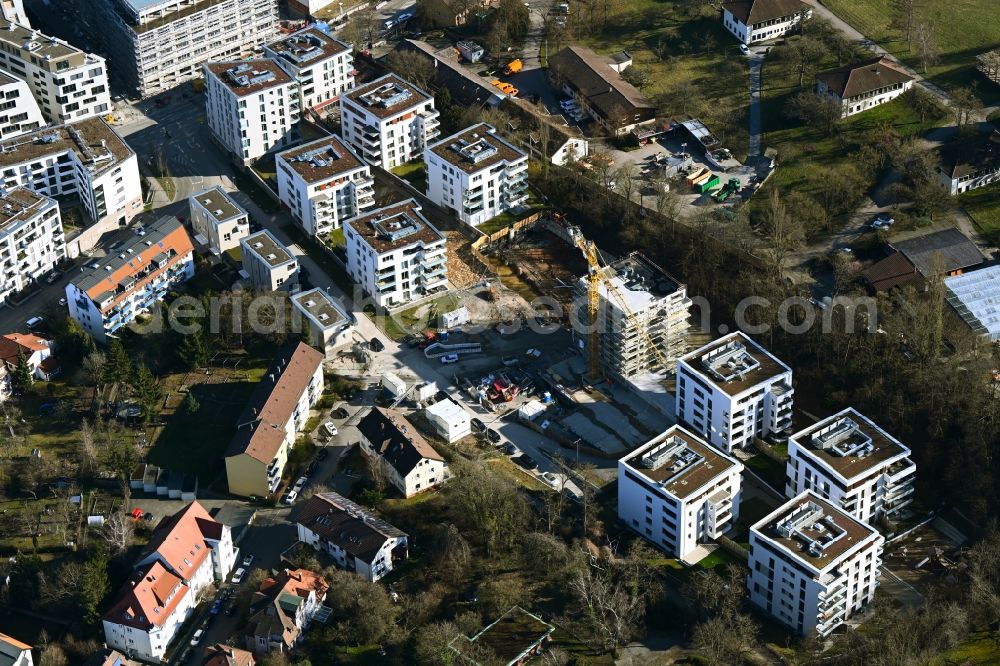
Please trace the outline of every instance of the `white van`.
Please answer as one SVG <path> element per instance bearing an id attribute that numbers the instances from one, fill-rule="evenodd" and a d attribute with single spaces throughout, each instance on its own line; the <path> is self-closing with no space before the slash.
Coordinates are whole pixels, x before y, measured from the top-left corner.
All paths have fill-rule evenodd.
<path id="1" fill-rule="evenodd" d="M 42 324 L 44 320 L 43 317 L 37 316 L 31 318 L 27 320 L 25 325 L 29 331 L 34 330 Z"/>
<path id="2" fill-rule="evenodd" d="M 449 354 L 444 356 L 440 360 L 442 364 L 451 364 L 456 363 L 459 359 L 459 354 Z"/>

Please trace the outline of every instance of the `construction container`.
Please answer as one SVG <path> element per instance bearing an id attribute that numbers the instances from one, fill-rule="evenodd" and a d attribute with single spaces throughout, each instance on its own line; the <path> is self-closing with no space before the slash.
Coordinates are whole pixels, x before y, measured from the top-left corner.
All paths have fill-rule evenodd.
<path id="1" fill-rule="evenodd" d="M 706 172 L 693 181 L 692 182 L 692 187 L 697 188 L 703 183 L 709 180 L 715 176 L 711 171 L 706 171 Z"/>
<path id="2" fill-rule="evenodd" d="M 691 174 L 687 177 L 687 181 L 689 185 L 693 185 L 695 180 L 700 178 L 709 171 L 703 166 L 700 166 L 698 170 Z"/>
<path id="3" fill-rule="evenodd" d="M 698 185 L 697 186 L 697 191 L 701 193 L 706 193 L 719 186 L 720 182 L 719 177 L 711 174 L 711 177 Z"/>

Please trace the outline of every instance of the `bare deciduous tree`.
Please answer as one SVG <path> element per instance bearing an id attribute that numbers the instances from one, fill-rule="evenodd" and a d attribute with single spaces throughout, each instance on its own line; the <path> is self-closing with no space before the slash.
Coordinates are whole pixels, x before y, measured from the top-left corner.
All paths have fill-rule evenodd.
<path id="1" fill-rule="evenodd" d="M 134 533 L 135 524 L 131 515 L 122 510 L 114 513 L 105 521 L 102 531 L 102 536 L 108 545 L 109 551 L 112 555 L 117 555 L 126 550 L 131 543 Z"/>

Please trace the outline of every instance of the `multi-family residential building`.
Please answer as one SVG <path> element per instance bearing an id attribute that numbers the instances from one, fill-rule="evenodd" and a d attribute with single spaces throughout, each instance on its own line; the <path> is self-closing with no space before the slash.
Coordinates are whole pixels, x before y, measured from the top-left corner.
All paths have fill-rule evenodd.
<path id="1" fill-rule="evenodd" d="M 853 115 L 890 101 L 903 94 L 912 87 L 914 79 L 884 55 L 861 63 L 849 65 L 818 74 L 817 79 L 817 94 L 828 96 L 841 106 L 841 118 Z"/>
<path id="2" fill-rule="evenodd" d="M 360 445 L 362 453 L 382 466 L 389 481 L 407 498 L 440 485 L 450 478 L 450 468 L 443 458 L 423 437 L 401 413 L 395 410 L 381 408 L 376 406 L 357 424 L 360 435 Z"/>
<path id="3" fill-rule="evenodd" d="M 48 273 L 59 262 L 67 256 L 65 238 L 58 203 L 53 199 L 23 187 L 16 187 L 6 191 L 0 191 L 0 284 L 0 300 L 4 300 L 31 285 Z"/>
<path id="4" fill-rule="evenodd" d="M 296 434 L 304 428 L 311 408 L 320 399 L 323 389 L 323 354 L 303 343 L 299 342 L 282 350 L 258 385 L 237 422 L 237 430 L 227 450 L 225 460 L 229 492 L 235 495 L 266 497 L 275 492 L 280 483 L 288 456 L 295 444 Z"/>
<path id="5" fill-rule="evenodd" d="M 600 282 L 599 303 L 596 326 L 599 332 L 600 360 L 605 371 L 620 379 L 630 379 L 640 375 L 673 371 L 678 357 L 687 350 L 688 315 L 691 304 L 685 286 L 641 253 L 634 252 L 602 269 L 606 278 Z M 588 318 L 586 293 L 590 283 L 585 276 L 578 284 L 580 313 L 576 319 L 577 332 L 583 339 L 588 340 L 587 330 L 591 324 Z"/>
<path id="6" fill-rule="evenodd" d="M 280 153 L 276 157 L 279 200 L 289 208 L 293 217 L 308 235 L 325 236 L 342 225 L 343 220 L 360 214 L 374 207 L 374 183 L 369 167 L 338 137 L 331 135 Z"/>
<path id="7" fill-rule="evenodd" d="M 676 414 L 678 419 L 720 449 L 730 454 L 734 448 L 748 448 L 755 437 L 762 438 L 788 430 L 791 425 L 791 414 L 793 401 L 792 372 L 790 368 L 743 333 L 736 331 L 687 354 L 678 360 L 676 380 Z"/>
<path id="8" fill-rule="evenodd" d="M 355 573 L 370 582 L 375 582 L 390 573 L 396 564 L 408 558 L 408 535 L 391 525 L 363 507 L 334 492 L 318 493 L 293 508 L 288 520 L 297 525 L 298 540 L 332 557 L 339 567 Z"/>
<path id="9" fill-rule="evenodd" d="M 750 528 L 748 589 L 751 601 L 782 623 L 803 635 L 814 630 L 824 638 L 873 599 L 879 580 L 884 539 L 876 530 L 811 492 L 805 492 L 795 497 Z"/>
<path id="10" fill-rule="evenodd" d="M 355 316 L 322 288 L 315 288 L 292 296 L 292 305 L 307 321 L 310 344 L 328 354 L 334 350 L 351 342 L 355 323 Z"/>
<path id="11" fill-rule="evenodd" d="M 61 367 L 57 359 L 53 354 L 55 345 L 53 340 L 33 334 L 12 333 L 0 337 L 0 402 L 12 395 L 11 376 L 23 355 L 33 380 L 47 381 L 61 372 Z"/>
<path id="12" fill-rule="evenodd" d="M 435 203 L 451 211 L 464 222 L 474 226 L 523 204 L 528 199 L 528 155 L 497 134 L 495 128 L 485 123 L 479 123 L 425 148 L 424 156 L 427 172 L 427 196 Z"/>
<path id="13" fill-rule="evenodd" d="M 734 525 L 739 515 L 742 465 L 739 461 L 722 453 L 682 427 L 674 425 L 662 434 L 636 449 L 618 461 L 618 516 L 625 524 L 659 548 L 680 559 L 688 557 L 696 547 L 725 533 Z"/>
<path id="14" fill-rule="evenodd" d="M 203 593 L 227 578 L 235 563 L 237 557 L 229 527 L 214 520 L 198 502 L 193 502 L 177 513 L 161 520 L 135 567 L 135 571 L 103 618 L 105 640 L 108 646 L 145 662 L 161 663 L 168 647 L 185 621 L 192 615 Z"/>
<path id="15" fill-rule="evenodd" d="M 197 242 L 209 248 L 211 252 L 217 255 L 240 246 L 240 241 L 250 234 L 248 213 L 220 187 L 217 186 L 189 197 L 190 220 Z"/>
<path id="16" fill-rule="evenodd" d="M 297 131 L 295 126 L 299 118 L 298 84 L 271 59 L 259 59 L 246 61 L 204 63 L 206 86 L 206 114 L 208 125 L 214 136 L 233 157 L 247 165 L 269 152 L 289 145 L 295 141 Z"/>
<path id="17" fill-rule="evenodd" d="M 105 60 L 98 56 L 87 53 L 63 41 L 0 17 L 0 69 L 26 82 L 46 119 L 53 123 L 67 123 L 107 114 L 112 110 Z"/>
<path id="18" fill-rule="evenodd" d="M 0 633 L 0 662 L 6 666 L 33 666 L 32 650 L 31 646 L 3 633 Z"/>
<path id="19" fill-rule="evenodd" d="M 104 46 L 122 79 L 142 97 L 152 96 L 199 76 L 202 62 L 244 58 L 277 34 L 279 0 L 91 0 L 93 15 L 99 20 L 104 38 Z"/>
<path id="20" fill-rule="evenodd" d="M 300 645 L 304 638 L 304 634 L 313 620 L 324 608 L 323 604 L 329 587 L 322 577 L 309 570 L 300 568 L 286 570 L 263 581 L 252 598 L 249 610 L 249 618 L 245 631 L 245 642 L 247 648 L 257 653 L 286 652 Z M 325 609 L 327 617 L 330 609 Z"/>
<path id="21" fill-rule="evenodd" d="M 421 156 L 427 143 L 439 135 L 439 112 L 435 110 L 432 96 L 394 74 L 389 74 L 371 82 L 352 88 L 340 97 L 342 136 L 367 162 L 389 169 Z"/>
<path id="22" fill-rule="evenodd" d="M 242 266 L 254 288 L 261 291 L 291 290 L 297 285 L 298 263 L 294 255 L 266 229 L 262 230 L 241 239 Z"/>
<path id="23" fill-rule="evenodd" d="M 637 126 L 653 122 L 656 117 L 656 106 L 651 102 L 636 88 L 621 76 L 621 72 L 632 64 L 631 56 L 624 52 L 612 57 L 603 56 L 584 46 L 568 45 L 549 57 L 548 75 L 554 86 L 573 99 L 585 113 L 593 119 L 609 134 L 614 136 L 628 133 Z"/>
<path id="24" fill-rule="evenodd" d="M 60 199 L 77 197 L 94 223 L 83 230 L 67 247 L 67 255 L 72 258 L 92 248 L 103 234 L 127 223 L 144 208 L 136 155 L 102 118 L 92 118 L 66 125 L 45 128 L 0 142 L 0 175 L 3 187 L 9 190 L 21 185 L 45 196 Z"/>
<path id="25" fill-rule="evenodd" d="M 748 45 L 752 43 L 775 39 L 787 34 L 797 27 L 801 21 L 806 20 L 812 16 L 812 8 L 800 0 L 725 0 L 722 4 L 722 15 L 725 28 L 744 44 Z"/>
<path id="26" fill-rule="evenodd" d="M 412 199 L 369 212 L 344 223 L 347 253 L 347 271 L 350 276 L 378 305 L 385 307 L 402 304 L 421 296 L 447 288 L 447 257 L 446 238 L 422 215 L 419 205 Z"/>
<path id="27" fill-rule="evenodd" d="M 310 26 L 264 46 L 264 54 L 272 59 L 298 83 L 299 107 L 302 114 L 311 109 L 319 109 L 336 100 L 342 93 L 355 86 L 352 46 L 335 39 L 315 26 Z"/>
<path id="28" fill-rule="evenodd" d="M 874 523 L 879 517 L 896 518 L 904 507 L 912 502 L 916 467 L 910 457 L 910 450 L 867 418 L 852 408 L 847 408 L 789 437 L 785 495 L 791 497 L 809 490 L 829 501 L 863 522 Z"/>
<path id="29" fill-rule="evenodd" d="M 940 181 L 952 195 L 959 194 L 991 184 L 1000 180 L 1000 130 L 993 130 L 989 135 L 979 134 L 945 143 L 938 149 L 939 165 L 937 171 Z"/>
<path id="30" fill-rule="evenodd" d="M 7 139 L 33 131 L 47 124 L 38 105 L 25 81 L 0 72 L 0 139 Z"/>
<path id="31" fill-rule="evenodd" d="M 114 337 L 121 328 L 135 320 L 138 315 L 147 313 L 166 296 L 167 292 L 194 276 L 193 247 L 190 237 L 181 223 L 172 217 L 164 217 L 145 227 L 145 236 L 132 238 L 114 254 L 110 254 L 100 259 L 97 268 L 88 268 L 66 285 L 65 291 L 70 316 L 100 343 L 106 342 L 108 337 Z"/>

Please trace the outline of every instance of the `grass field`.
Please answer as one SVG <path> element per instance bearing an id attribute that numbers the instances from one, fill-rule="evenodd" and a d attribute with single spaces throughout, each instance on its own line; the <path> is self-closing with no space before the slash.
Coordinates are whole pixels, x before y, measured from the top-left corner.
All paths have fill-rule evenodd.
<path id="1" fill-rule="evenodd" d="M 979 232 L 992 244 L 1000 243 L 1000 184 L 995 184 L 981 188 L 960 195 L 959 199 L 968 214 L 974 222 Z"/>
<path id="2" fill-rule="evenodd" d="M 978 665 L 993 664 L 1000 664 L 1000 643 L 986 631 L 974 632 L 963 644 L 948 653 L 941 659 L 934 663 L 940 666 L 948 666 L 960 664 L 974 664 Z"/>
<path id="3" fill-rule="evenodd" d="M 990 83 L 975 71 L 975 56 L 1000 44 L 1000 23 L 997 19 L 997 0 L 952 0 L 946 3 L 940 2 L 925 3 L 925 20 L 933 25 L 935 40 L 940 54 L 939 63 L 928 69 L 927 78 L 945 87 L 977 84 L 976 89 L 985 103 L 989 105 L 1000 103 L 1000 86 Z M 905 35 L 891 27 L 895 0 L 822 0 L 823 4 L 852 26 L 917 70 L 922 72 L 915 46 L 911 51 L 906 45 Z"/>
<path id="4" fill-rule="evenodd" d="M 652 101 L 659 101 L 665 115 L 679 117 L 686 115 L 698 116 L 740 159 L 746 156 L 748 145 L 748 114 L 749 96 L 746 62 L 740 55 L 737 42 L 725 30 L 714 11 L 692 16 L 687 10 L 692 4 L 676 0 L 623 0 L 613 4 L 605 26 L 598 10 L 591 19 L 582 3 L 571 27 L 575 30 L 573 39 L 605 54 L 623 50 L 633 55 L 633 66 L 648 70 L 650 83 L 642 92 Z M 689 108 L 680 108 L 678 91 L 685 91 Z"/>

